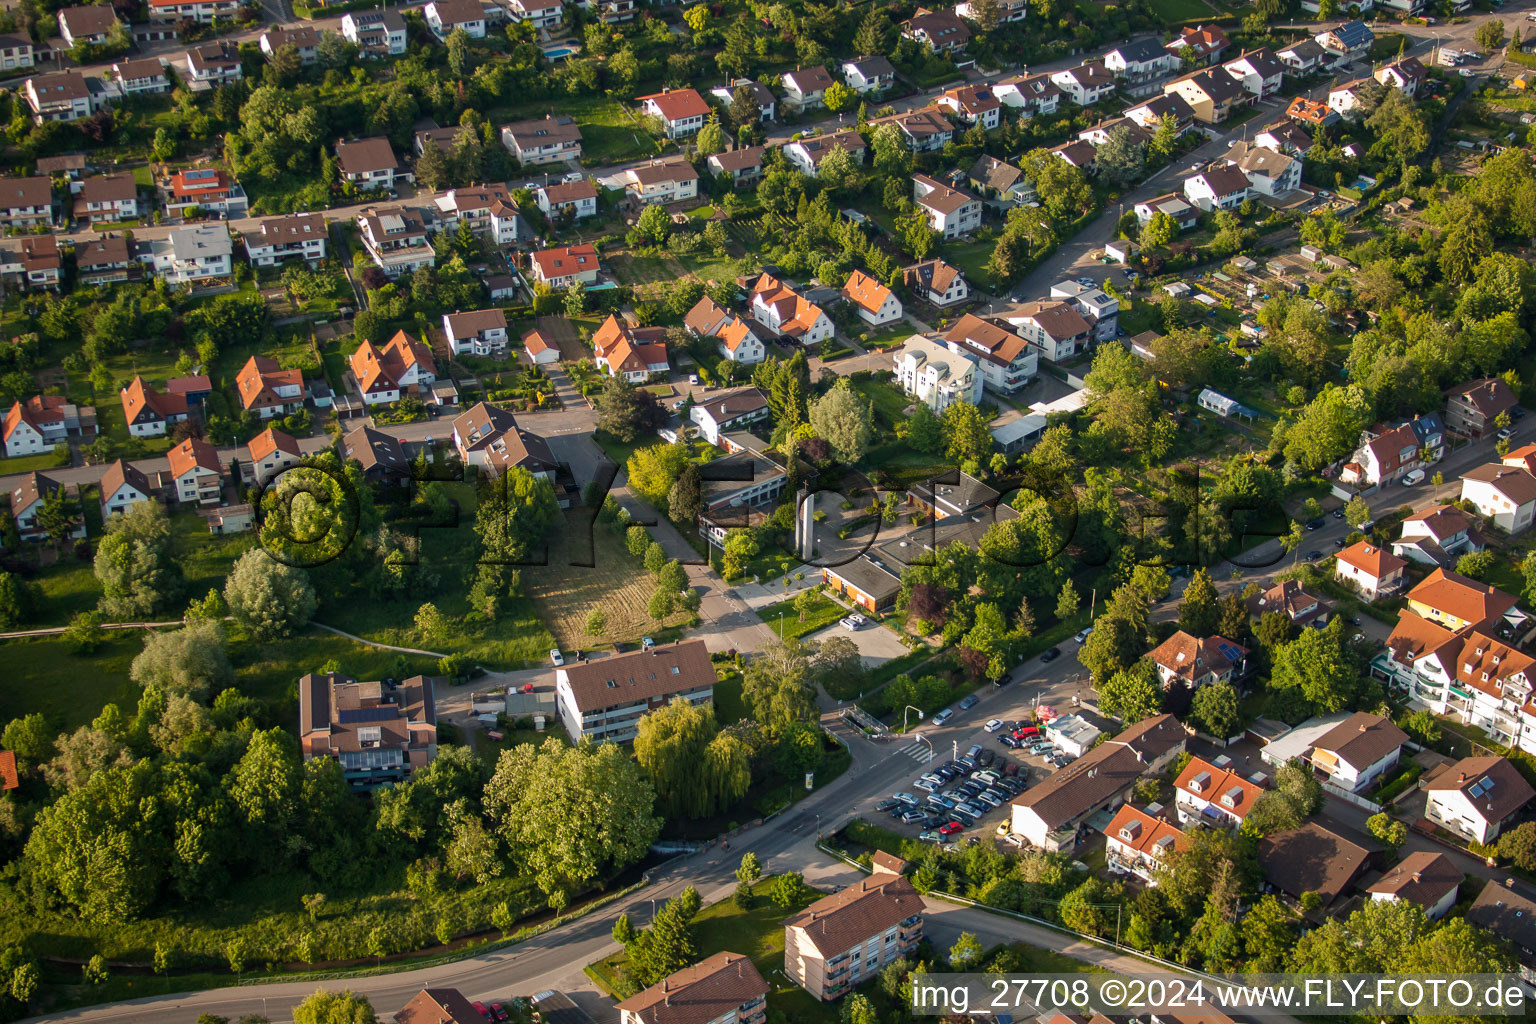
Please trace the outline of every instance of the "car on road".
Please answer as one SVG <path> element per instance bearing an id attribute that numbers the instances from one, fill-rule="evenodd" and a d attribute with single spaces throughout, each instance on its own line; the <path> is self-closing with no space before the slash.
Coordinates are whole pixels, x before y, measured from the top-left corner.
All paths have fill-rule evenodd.
<path id="1" fill-rule="evenodd" d="M 1515 431 L 1513 427 L 1504 427 L 1497 432 L 1496 437 L 1500 440 L 1508 440 L 1513 436 Z"/>
<path id="2" fill-rule="evenodd" d="M 961 710 L 968 710 L 976 705 L 979 701 L 979 697 L 973 694 L 967 696 L 959 703 L 958 708 Z"/>
<path id="3" fill-rule="evenodd" d="M 1422 483 L 1426 476 L 1425 471 L 1421 469 L 1414 469 L 1403 476 L 1400 481 L 1403 485 L 1412 486 Z"/>
<path id="4" fill-rule="evenodd" d="M 1305 525 L 1305 529 L 1310 532 L 1322 528 L 1325 524 L 1323 519 L 1319 517 L 1308 521 Z"/>
<path id="5" fill-rule="evenodd" d="M 985 731 L 990 734 L 995 733 L 1003 728 L 1003 722 L 998 719 L 992 719 L 987 722 L 984 727 Z"/>
<path id="6" fill-rule="evenodd" d="M 550 650 L 549 654 L 552 664 L 557 667 L 564 666 L 564 660 L 562 652 L 558 648 Z"/>
<path id="7" fill-rule="evenodd" d="M 939 830 L 942 835 L 948 836 L 963 831 L 963 825 L 958 821 L 952 820 L 940 826 Z"/>
<path id="8" fill-rule="evenodd" d="M 950 708 L 945 708 L 932 718 L 933 725 L 941 726 L 947 723 L 954 715 L 954 710 Z"/>
<path id="9" fill-rule="evenodd" d="M 1314 549 L 1307 552 L 1306 557 L 1307 561 L 1314 561 L 1322 558 L 1324 553 L 1319 550 Z"/>
<path id="10" fill-rule="evenodd" d="M 1074 634 L 1073 640 L 1080 644 L 1083 643 L 1094 631 L 1093 627 L 1088 627 Z"/>
<path id="11" fill-rule="evenodd" d="M 1342 519 L 1346 516 L 1343 507 L 1336 509 L 1332 513 L 1333 518 L 1338 519 Z"/>
<path id="12" fill-rule="evenodd" d="M 1060 648 L 1052 647 L 1043 652 L 1040 658 L 1042 663 L 1049 663 L 1055 660 L 1061 656 Z"/>
<path id="13" fill-rule="evenodd" d="M 1475 72 L 1468 68 L 1458 68 L 1458 74 L 1465 79 L 1470 79 L 1475 77 Z"/>

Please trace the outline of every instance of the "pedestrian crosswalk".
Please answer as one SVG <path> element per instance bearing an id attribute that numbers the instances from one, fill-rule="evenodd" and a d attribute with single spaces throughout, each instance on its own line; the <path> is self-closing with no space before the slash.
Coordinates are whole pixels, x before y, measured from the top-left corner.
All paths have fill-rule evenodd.
<path id="1" fill-rule="evenodd" d="M 920 763 L 928 763 L 932 758 L 932 750 L 927 743 L 916 741 L 898 749 L 895 753 L 907 756 Z"/>

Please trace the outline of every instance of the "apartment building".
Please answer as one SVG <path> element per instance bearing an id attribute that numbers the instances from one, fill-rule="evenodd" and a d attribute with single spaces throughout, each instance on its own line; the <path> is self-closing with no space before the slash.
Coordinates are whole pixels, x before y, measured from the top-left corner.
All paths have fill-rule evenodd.
<path id="1" fill-rule="evenodd" d="M 517 122 L 506 125 L 501 129 L 501 138 L 504 147 L 523 165 L 538 165 L 579 160 L 582 154 L 582 134 L 573 117 L 550 115 L 540 119 Z"/>
<path id="2" fill-rule="evenodd" d="M 905 393 L 923 402 L 938 414 L 956 402 L 978 404 L 984 381 L 975 357 L 919 335 L 914 335 L 892 355 L 896 381 Z"/>
<path id="3" fill-rule="evenodd" d="M 766 1019 L 766 997 L 770 989 L 748 956 L 727 951 L 723 951 L 670 975 L 657 984 L 618 1003 L 619 1024 L 762 1024 Z"/>
<path id="4" fill-rule="evenodd" d="M 834 1001 L 875 975 L 896 960 L 913 952 L 922 938 L 924 918 L 923 900 L 903 874 L 880 872 L 817 901 L 785 921 L 784 973 L 820 1002 Z"/>
<path id="5" fill-rule="evenodd" d="M 691 640 L 590 660 L 583 659 L 555 668 L 556 708 L 569 737 L 576 741 L 588 736 L 594 742 L 624 742 L 634 739 L 641 716 L 678 698 L 697 704 L 711 703 L 717 677 L 703 640 Z"/>
<path id="6" fill-rule="evenodd" d="M 1121 806 L 1105 831 L 1106 843 L 1106 869 L 1113 874 L 1131 874 L 1149 885 L 1156 885 L 1158 872 L 1172 852 L 1188 848 L 1189 842 L 1184 832 L 1163 818 L 1155 817 L 1127 802 Z"/>
<path id="7" fill-rule="evenodd" d="M 1175 800 L 1180 823 L 1185 825 L 1200 824 L 1231 828 L 1238 826 L 1262 794 L 1263 788 L 1228 768 L 1215 765 L 1197 757 L 1191 760 L 1175 781 Z"/>
<path id="8" fill-rule="evenodd" d="M 261 220 L 256 229 L 243 234 L 243 240 L 249 261 L 256 266 L 269 266 L 291 259 L 300 259 L 312 266 L 326 259 L 328 234 L 324 216 L 319 213 L 301 213 Z"/>
<path id="9" fill-rule="evenodd" d="M 365 209 L 357 216 L 364 249 L 377 267 L 391 278 L 413 273 L 420 268 L 433 265 L 435 258 L 424 218 L 419 210 L 399 205 Z"/>
<path id="10" fill-rule="evenodd" d="M 398 683 L 391 679 L 363 683 L 340 673 L 308 673 L 299 679 L 299 738 L 304 761 L 327 756 L 340 762 L 346 779 L 354 789 L 365 790 L 403 781 L 434 759 L 438 745 L 434 678 L 416 675 Z"/>
<path id="11" fill-rule="evenodd" d="M 1006 395 L 1017 392 L 1038 376 L 1038 352 L 1024 337 L 1017 333 L 1004 321 L 966 313 L 941 337 L 952 352 L 976 359 L 984 388 Z"/>

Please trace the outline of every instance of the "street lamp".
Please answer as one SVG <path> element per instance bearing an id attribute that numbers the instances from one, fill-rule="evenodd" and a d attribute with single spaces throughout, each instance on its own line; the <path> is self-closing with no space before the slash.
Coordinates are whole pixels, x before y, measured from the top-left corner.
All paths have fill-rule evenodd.
<path id="1" fill-rule="evenodd" d="M 924 720 L 925 714 L 923 711 L 913 706 L 909 705 L 904 708 L 903 721 L 903 732 L 906 732 L 907 728 L 908 719 L 906 711 L 917 711 L 920 721 Z"/>
<path id="2" fill-rule="evenodd" d="M 921 734 L 916 734 L 913 739 L 927 744 L 930 749 L 930 762 L 937 756 L 932 741 L 927 737 Z"/>

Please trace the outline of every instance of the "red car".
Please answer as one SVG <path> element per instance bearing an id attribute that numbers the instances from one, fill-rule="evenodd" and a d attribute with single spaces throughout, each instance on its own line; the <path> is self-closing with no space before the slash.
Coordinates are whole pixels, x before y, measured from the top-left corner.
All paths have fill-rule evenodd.
<path id="1" fill-rule="evenodd" d="M 939 831 L 942 835 L 953 835 L 963 830 L 963 825 L 958 821 L 950 821 L 940 826 Z"/>
<path id="2" fill-rule="evenodd" d="M 1038 735 L 1040 730 L 1034 726 L 1024 726 L 1014 731 L 1013 736 L 1018 739 L 1024 739 L 1033 736 Z"/>
<path id="3" fill-rule="evenodd" d="M 476 1001 L 471 1003 L 472 1008 L 486 1020 L 488 1021 L 492 1020 L 490 1012 L 483 1003 Z"/>
<path id="4" fill-rule="evenodd" d="M 500 1002 L 493 1002 L 489 1007 L 492 1019 L 496 1022 L 507 1022 L 511 1018 L 508 1012 Z"/>

